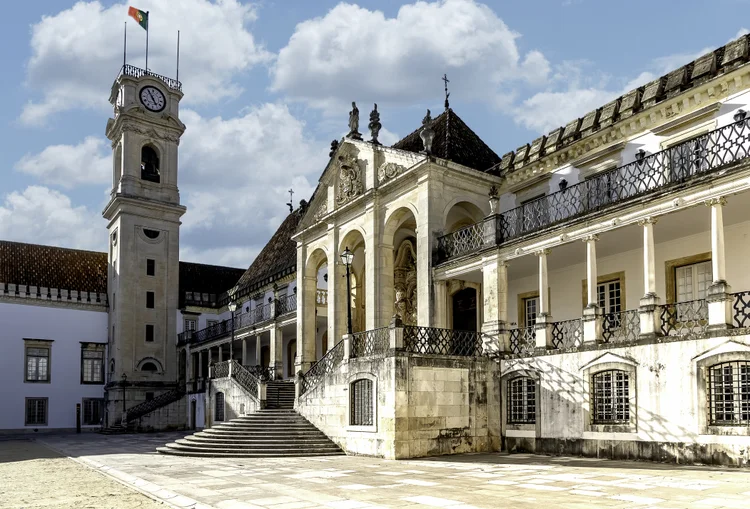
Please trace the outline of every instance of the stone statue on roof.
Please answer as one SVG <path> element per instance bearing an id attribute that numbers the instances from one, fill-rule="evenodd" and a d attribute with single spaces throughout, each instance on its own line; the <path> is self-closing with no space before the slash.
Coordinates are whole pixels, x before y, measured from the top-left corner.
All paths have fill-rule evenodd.
<path id="1" fill-rule="evenodd" d="M 375 102 L 373 109 L 370 114 L 370 121 L 368 126 L 370 130 L 372 139 L 370 141 L 375 144 L 380 144 L 378 140 L 379 131 L 381 130 L 382 126 L 380 122 L 380 116 L 377 110 L 377 105 Z"/>
<path id="2" fill-rule="evenodd" d="M 432 154 L 432 146 L 435 135 L 435 131 L 431 127 L 432 122 L 431 113 L 429 109 L 428 109 L 426 114 L 422 121 L 423 126 L 420 131 L 419 135 L 423 142 L 424 149 L 424 153 L 428 154 Z"/>
<path id="3" fill-rule="evenodd" d="M 359 111 L 357 107 L 355 102 L 353 100 L 352 105 L 352 109 L 349 113 L 349 127 L 350 131 L 347 136 L 348 137 L 356 139 L 361 139 L 361 135 L 358 131 L 359 123 Z"/>

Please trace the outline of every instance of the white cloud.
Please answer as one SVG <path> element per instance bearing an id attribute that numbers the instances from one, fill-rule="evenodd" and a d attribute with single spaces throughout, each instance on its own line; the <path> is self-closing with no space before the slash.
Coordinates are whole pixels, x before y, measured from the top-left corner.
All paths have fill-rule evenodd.
<path id="1" fill-rule="evenodd" d="M 51 114 L 78 108 L 106 109 L 109 89 L 122 63 L 122 24 L 128 19 L 128 63 L 144 67 L 145 32 L 127 14 L 128 4 L 122 3 L 105 8 L 98 1 L 77 3 L 72 7 L 53 16 L 45 16 L 32 27 L 31 48 L 32 54 L 27 66 L 27 86 L 42 93 L 42 100 L 26 103 L 20 117 L 21 122 L 28 125 L 44 124 Z M 185 98 L 186 104 L 212 102 L 237 95 L 242 89 L 233 78 L 238 73 L 271 59 L 272 55 L 256 43 L 246 26 L 257 18 L 253 6 L 241 4 L 238 0 L 183 0 L 176 2 L 161 0 L 144 0 L 139 4 L 141 9 L 150 11 L 149 69 L 171 77 L 175 77 L 176 30 L 181 29 L 180 79 L 189 85 Z"/>
<path id="2" fill-rule="evenodd" d="M 14 166 L 17 170 L 35 177 L 45 184 L 59 186 L 69 189 L 76 186 L 97 185 L 106 184 L 111 181 L 111 175 L 112 157 L 108 147 L 103 138 L 89 136 L 77 145 L 52 145 L 47 147 L 39 153 L 34 155 L 27 154 Z"/>
<path id="3" fill-rule="evenodd" d="M 549 72 L 549 63 L 539 51 L 531 51 L 522 57 L 516 43 L 518 36 L 488 7 L 471 0 L 442 0 L 434 3 L 418 2 L 402 6 L 394 18 L 386 18 L 381 11 L 371 11 L 355 5 L 340 3 L 324 16 L 308 20 L 298 24 L 286 47 L 281 50 L 272 71 L 272 89 L 284 93 L 292 99 L 303 100 L 316 107 L 327 108 L 333 105 L 339 106 L 352 99 L 382 103 L 410 103 L 431 96 L 442 99 L 442 74 L 447 72 L 453 93 L 464 98 L 476 98 L 494 102 L 502 87 L 520 80 L 537 84 L 545 81 Z"/>
<path id="4" fill-rule="evenodd" d="M 106 249 L 106 223 L 99 214 L 92 212 L 84 206 L 74 206 L 69 197 L 57 191 L 41 186 L 29 186 L 22 192 L 16 191 L 5 195 L 0 203 L 0 238 L 24 242 L 45 244 L 100 251 Z"/>

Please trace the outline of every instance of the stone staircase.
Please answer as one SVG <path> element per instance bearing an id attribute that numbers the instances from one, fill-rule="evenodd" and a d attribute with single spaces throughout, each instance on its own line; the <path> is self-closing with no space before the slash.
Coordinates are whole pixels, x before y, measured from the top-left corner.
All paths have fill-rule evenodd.
<path id="1" fill-rule="evenodd" d="M 276 457 L 344 455 L 343 451 L 323 433 L 295 411 L 290 409 L 267 409 L 231 420 L 157 448 L 159 453 L 186 456 L 209 457 Z"/>
<path id="2" fill-rule="evenodd" d="M 294 409 L 295 393 L 295 387 L 293 381 L 273 381 L 267 383 L 266 394 L 266 409 Z"/>

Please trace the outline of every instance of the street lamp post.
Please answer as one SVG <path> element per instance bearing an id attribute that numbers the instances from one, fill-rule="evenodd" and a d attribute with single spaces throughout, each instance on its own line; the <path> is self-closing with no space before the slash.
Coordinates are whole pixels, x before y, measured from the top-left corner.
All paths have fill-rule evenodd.
<path id="1" fill-rule="evenodd" d="M 352 324 L 351 301 L 351 290 L 350 277 L 351 265 L 353 261 L 354 255 L 347 246 L 341 255 L 341 259 L 346 267 L 346 283 L 347 287 L 346 291 L 347 299 L 347 334 L 352 335 Z"/>
<path id="2" fill-rule="evenodd" d="M 231 329 L 230 352 L 230 363 L 233 359 L 233 348 L 235 325 L 235 313 L 237 306 L 236 302 L 234 300 L 230 300 L 228 307 L 231 313 Z"/>

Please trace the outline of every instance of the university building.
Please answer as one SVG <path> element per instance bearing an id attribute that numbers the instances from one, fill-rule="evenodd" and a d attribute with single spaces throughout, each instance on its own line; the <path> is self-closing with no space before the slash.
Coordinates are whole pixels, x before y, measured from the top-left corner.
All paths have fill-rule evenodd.
<path id="1" fill-rule="evenodd" d="M 106 129 L 113 148 L 113 189 L 104 215 L 109 221 L 106 254 L 0 242 L 0 308 L 7 346 L 0 375 L 14 390 L 0 429 L 72 428 L 78 403 L 87 424 L 112 430 L 206 429 L 159 450 L 166 453 L 192 455 L 272 454 L 273 442 L 257 450 L 239 445 L 261 427 L 277 423 L 312 426 L 345 453 L 395 458 L 500 450 L 736 465 L 747 464 L 750 437 L 750 277 L 745 265 L 750 229 L 750 70 L 747 34 L 500 157 L 471 130 L 447 102 L 434 119 L 429 111 L 416 130 L 389 148 L 378 143 L 379 113 L 371 111 L 366 135 L 359 132 L 359 111 L 353 103 L 347 137 L 333 142 L 329 161 L 310 200 L 291 212 L 247 271 L 179 262 L 179 205 L 177 153 L 184 126 L 179 119 L 180 82 L 126 65 L 112 87 L 113 116 Z"/>

